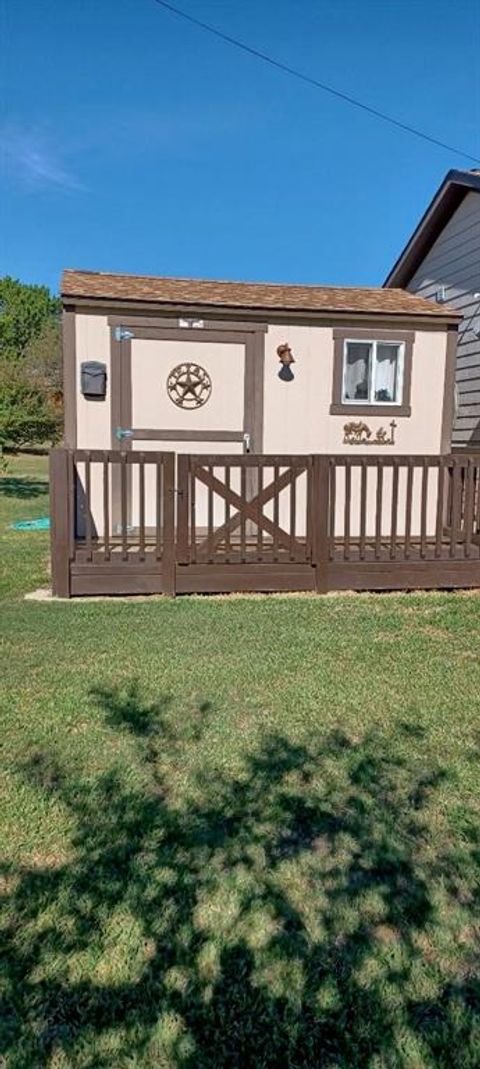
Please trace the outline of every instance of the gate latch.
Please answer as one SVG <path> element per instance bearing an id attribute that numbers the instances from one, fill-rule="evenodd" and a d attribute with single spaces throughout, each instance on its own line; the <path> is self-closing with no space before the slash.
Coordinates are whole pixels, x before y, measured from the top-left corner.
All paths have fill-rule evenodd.
<path id="1" fill-rule="evenodd" d="M 117 427 L 116 430 L 115 435 L 118 440 L 129 439 L 133 438 L 133 430 L 119 427 Z"/>
<path id="2" fill-rule="evenodd" d="M 244 450 L 244 452 L 248 454 L 250 451 L 250 441 L 251 437 L 249 432 L 245 432 L 243 436 Z"/>

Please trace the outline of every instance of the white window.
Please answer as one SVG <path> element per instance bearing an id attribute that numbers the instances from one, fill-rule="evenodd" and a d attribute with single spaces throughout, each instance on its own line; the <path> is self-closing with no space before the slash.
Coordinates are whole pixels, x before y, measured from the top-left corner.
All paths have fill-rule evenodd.
<path id="1" fill-rule="evenodd" d="M 404 353 L 404 343 L 391 341 L 361 341 L 352 339 L 344 342 L 342 403 L 365 405 L 398 405 L 402 403 Z"/>

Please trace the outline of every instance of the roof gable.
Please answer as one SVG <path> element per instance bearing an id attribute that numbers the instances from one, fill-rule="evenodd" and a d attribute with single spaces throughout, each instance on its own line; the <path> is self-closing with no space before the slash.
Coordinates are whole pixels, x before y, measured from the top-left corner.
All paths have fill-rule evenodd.
<path id="1" fill-rule="evenodd" d="M 453 170 L 449 171 L 416 228 L 384 282 L 384 287 L 404 287 L 408 284 L 442 231 L 467 194 L 472 191 L 480 193 L 480 169 L 471 171 Z"/>

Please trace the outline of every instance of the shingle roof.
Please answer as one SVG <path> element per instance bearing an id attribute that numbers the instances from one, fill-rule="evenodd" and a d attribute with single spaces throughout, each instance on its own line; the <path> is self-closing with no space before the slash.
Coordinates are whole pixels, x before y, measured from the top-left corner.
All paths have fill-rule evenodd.
<path id="1" fill-rule="evenodd" d="M 62 276 L 61 293 L 64 298 L 86 298 L 106 300 L 140 301 L 183 305 L 240 308 L 252 310 L 275 310 L 290 311 L 379 313 L 443 317 L 449 319 L 458 318 L 458 313 L 454 310 L 398 289 L 314 286 L 187 279 L 129 275 L 66 270 Z"/>

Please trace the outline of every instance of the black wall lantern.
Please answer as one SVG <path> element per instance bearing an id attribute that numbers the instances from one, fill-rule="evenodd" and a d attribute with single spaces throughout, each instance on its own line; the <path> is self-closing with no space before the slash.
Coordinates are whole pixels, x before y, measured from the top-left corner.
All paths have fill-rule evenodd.
<path id="1" fill-rule="evenodd" d="M 295 362 L 294 356 L 288 343 L 284 343 L 277 347 L 277 353 L 279 360 L 282 365 L 278 373 L 279 377 L 283 381 L 291 381 L 294 379 L 294 375 L 290 365 Z"/>

